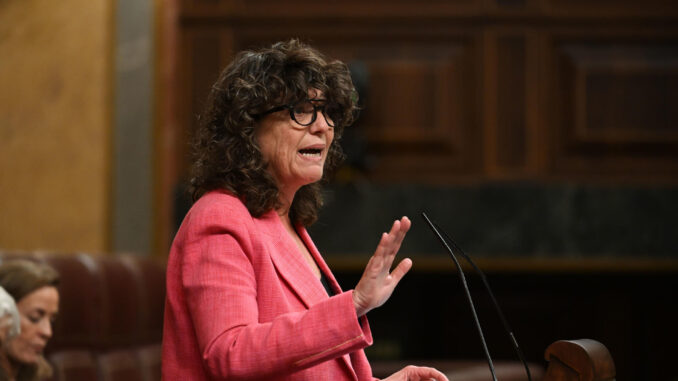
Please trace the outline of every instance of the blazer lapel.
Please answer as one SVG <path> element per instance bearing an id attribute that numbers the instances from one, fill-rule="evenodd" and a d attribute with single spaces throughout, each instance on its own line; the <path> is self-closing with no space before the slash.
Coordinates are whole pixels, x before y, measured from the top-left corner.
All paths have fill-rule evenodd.
<path id="1" fill-rule="evenodd" d="M 322 273 L 326 276 L 329 281 L 330 285 L 335 293 L 341 293 L 342 291 L 340 286 L 326 263 L 318 250 L 312 241 L 306 229 L 302 226 L 297 226 L 297 231 L 299 235 L 313 257 L 320 269 Z"/>
<path id="2" fill-rule="evenodd" d="M 319 301 L 326 300 L 328 296 L 319 279 L 317 279 L 304 259 L 295 243 L 285 230 L 279 217 L 275 211 L 271 211 L 254 221 L 260 225 L 260 230 L 270 238 L 268 250 L 273 263 L 280 275 L 308 309 Z M 323 273 L 329 280 L 332 287 L 338 294 L 341 290 L 336 280 L 303 227 L 297 227 L 297 231 L 301 238 Z M 359 379 L 351 364 L 350 354 L 346 354 L 341 357 L 343 364 L 354 380 Z"/>
<path id="3" fill-rule="evenodd" d="M 320 269 L 322 273 L 326 276 L 329 281 L 330 285 L 334 291 L 337 294 L 342 292 L 341 288 L 333 274 L 320 254 L 320 253 L 312 241 L 306 229 L 302 226 L 297 226 L 297 231 L 302 240 L 310 252 Z M 348 371 L 353 375 L 354 379 L 359 379 L 353 367 L 350 354 L 346 354 L 342 356 L 343 362 Z"/>
<path id="4" fill-rule="evenodd" d="M 260 218 L 255 220 L 260 226 L 261 231 L 269 237 L 269 245 L 267 248 L 273 263 L 280 275 L 299 298 L 307 308 L 327 298 L 327 295 L 319 279 L 316 278 L 308 264 L 305 261 L 296 244 L 286 231 L 275 210 L 267 213 Z"/>

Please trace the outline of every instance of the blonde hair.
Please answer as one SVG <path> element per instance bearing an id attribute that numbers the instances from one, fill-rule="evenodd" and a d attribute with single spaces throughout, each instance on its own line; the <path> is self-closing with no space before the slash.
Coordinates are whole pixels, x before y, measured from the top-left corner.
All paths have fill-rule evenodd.
<path id="1" fill-rule="evenodd" d="M 48 264 L 21 259 L 7 261 L 0 266 L 0 287 L 3 287 L 14 299 L 17 303 L 24 297 L 34 291 L 43 287 L 48 286 L 57 287 L 59 282 L 59 275 L 57 271 Z"/>

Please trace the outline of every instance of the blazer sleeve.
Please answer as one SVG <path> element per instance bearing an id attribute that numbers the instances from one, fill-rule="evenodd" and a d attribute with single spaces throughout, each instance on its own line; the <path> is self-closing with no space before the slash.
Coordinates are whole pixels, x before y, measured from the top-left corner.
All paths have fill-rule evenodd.
<path id="1" fill-rule="evenodd" d="M 251 217 L 234 219 L 221 213 L 204 216 L 196 216 L 189 227 L 181 265 L 183 288 L 205 367 L 213 377 L 230 379 L 263 378 L 291 373 L 343 355 L 370 345 L 372 340 L 369 328 L 365 330 L 358 320 L 352 300 L 352 291 L 344 292 L 312 306 L 306 310 L 282 313 L 270 322 L 259 323 L 259 304 L 257 298 L 257 275 L 252 253 L 261 249 L 251 234 Z"/>

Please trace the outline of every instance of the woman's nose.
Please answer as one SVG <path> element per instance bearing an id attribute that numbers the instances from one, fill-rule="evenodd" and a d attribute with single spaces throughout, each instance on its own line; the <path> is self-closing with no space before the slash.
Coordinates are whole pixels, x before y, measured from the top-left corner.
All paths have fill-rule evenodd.
<path id="1" fill-rule="evenodd" d="M 40 325 L 40 334 L 44 337 L 49 339 L 52 335 L 52 325 L 50 321 L 48 320 L 44 320 Z"/>
<path id="2" fill-rule="evenodd" d="M 321 132 L 324 132 L 331 128 L 328 123 L 324 114 L 324 113 L 319 110 L 316 111 L 316 116 L 315 120 L 310 126 L 310 132 L 314 134 Z"/>

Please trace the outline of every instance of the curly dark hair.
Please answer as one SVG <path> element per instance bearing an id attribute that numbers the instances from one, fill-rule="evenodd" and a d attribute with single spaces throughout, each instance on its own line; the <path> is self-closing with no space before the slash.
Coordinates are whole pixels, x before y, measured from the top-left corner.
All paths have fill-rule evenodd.
<path id="1" fill-rule="evenodd" d="M 308 98 L 309 90 L 316 89 L 323 92 L 327 102 L 335 104 L 342 113 L 334 130 L 335 136 L 327 155 L 322 182 L 343 160 L 344 156 L 339 143 L 344 128 L 354 121 L 357 104 L 357 95 L 347 65 L 337 60 L 330 60 L 321 53 L 296 39 L 287 41 L 275 43 L 269 48 L 240 52 L 223 71 L 209 94 L 206 107 L 194 137 L 193 147 L 195 158 L 193 163 L 190 190 L 194 201 L 210 190 L 223 189 L 240 198 L 254 217 L 259 217 L 272 209 L 280 207 L 279 190 L 267 167 L 255 138 L 255 130 L 262 115 L 273 107 L 295 104 Z M 289 212 L 292 221 L 307 226 L 315 223 L 322 201 L 319 182 L 302 186 L 296 194 Z"/>

